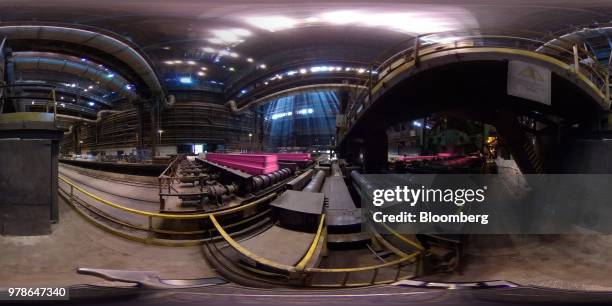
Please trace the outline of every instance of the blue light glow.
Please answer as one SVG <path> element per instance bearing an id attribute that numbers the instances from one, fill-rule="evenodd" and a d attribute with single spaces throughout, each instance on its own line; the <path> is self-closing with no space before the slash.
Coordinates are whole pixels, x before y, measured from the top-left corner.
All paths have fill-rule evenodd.
<path id="1" fill-rule="evenodd" d="M 265 120 L 264 128 L 265 140 L 265 144 L 272 147 L 295 146 L 331 145 L 332 139 L 335 133 L 336 115 L 339 111 L 339 101 L 337 93 L 332 90 L 322 90 L 303 93 L 281 97 L 273 100 L 262 107 Z"/>
<path id="2" fill-rule="evenodd" d="M 190 77 L 180 77 L 179 82 L 183 84 L 191 84 L 193 83 L 193 79 Z"/>

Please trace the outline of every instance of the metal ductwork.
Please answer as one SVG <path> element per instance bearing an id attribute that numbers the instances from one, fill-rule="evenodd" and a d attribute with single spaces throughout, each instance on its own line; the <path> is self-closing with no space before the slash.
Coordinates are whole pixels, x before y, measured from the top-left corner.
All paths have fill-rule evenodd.
<path id="1" fill-rule="evenodd" d="M 97 113 L 97 118 L 96 120 L 90 119 L 74 116 L 61 114 L 57 114 L 56 117 L 58 118 L 62 118 L 76 121 L 80 121 L 94 123 L 99 123 L 102 119 L 103 115 L 107 114 L 118 113 L 122 112 L 124 111 L 114 110 L 102 110 Z"/>
<path id="2" fill-rule="evenodd" d="M 167 104 L 164 90 L 157 76 L 149 62 L 136 50 L 131 46 L 124 42 L 107 35 L 93 31 L 75 28 L 59 26 L 31 25 L 9 25 L 7 26 L 0 26 L 0 35 L 4 35 L 10 40 L 42 40 L 66 42 L 93 48 L 104 52 L 114 57 L 125 64 L 141 78 L 149 89 L 152 95 L 160 97 Z"/>
<path id="3" fill-rule="evenodd" d="M 79 121 L 93 123 L 99 123 L 102 119 L 103 115 L 108 114 L 119 113 L 123 111 L 113 110 L 102 110 L 97 113 L 97 118 L 96 120 L 79 117 L 61 114 L 55 114 L 56 118 L 62 118 L 75 121 Z M 71 124 L 68 131 L 64 133 L 64 135 L 68 135 L 72 133 L 73 131 L 74 124 Z"/>
<path id="4" fill-rule="evenodd" d="M 132 90 L 128 89 L 129 82 L 122 77 L 116 76 L 111 78 L 107 77 L 108 72 L 95 65 L 79 62 L 72 61 L 65 59 L 54 58 L 39 56 L 44 54 L 34 52 L 33 55 L 39 55 L 34 57 L 26 56 L 28 52 L 23 54 L 16 53 L 14 60 L 16 70 L 41 70 L 52 71 L 70 74 L 98 82 L 103 86 L 107 87 L 131 100 L 137 99 L 138 95 Z"/>

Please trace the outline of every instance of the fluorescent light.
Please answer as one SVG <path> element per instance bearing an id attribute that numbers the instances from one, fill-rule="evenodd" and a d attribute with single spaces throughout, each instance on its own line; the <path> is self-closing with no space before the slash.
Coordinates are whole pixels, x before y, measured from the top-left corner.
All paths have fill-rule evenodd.
<path id="1" fill-rule="evenodd" d="M 94 106 L 95 103 L 93 102 L 88 102 L 89 106 Z"/>
<path id="2" fill-rule="evenodd" d="M 196 73 L 200 76 L 205 76 L 206 74 L 204 72 L 200 71 Z"/>
<path id="3" fill-rule="evenodd" d="M 295 27 L 298 23 L 298 21 L 292 18 L 284 16 L 277 15 L 275 16 L 266 16 L 248 17 L 245 19 L 246 23 L 259 28 L 272 32 L 289 29 Z"/>
<path id="4" fill-rule="evenodd" d="M 216 53 L 217 51 L 216 49 L 209 47 L 204 47 L 202 50 L 207 53 Z"/>
<path id="5" fill-rule="evenodd" d="M 252 63 L 254 62 L 253 58 L 247 58 L 247 62 Z"/>
<path id="6" fill-rule="evenodd" d="M 306 74 L 307 73 L 307 69 L 305 69 L 303 68 L 298 71 L 302 74 Z"/>
<path id="7" fill-rule="evenodd" d="M 268 68 L 267 67 L 265 64 L 261 64 L 260 63 L 259 68 L 264 69 Z"/>
<path id="8" fill-rule="evenodd" d="M 191 60 L 186 62 L 188 65 L 196 65 L 196 62 Z"/>

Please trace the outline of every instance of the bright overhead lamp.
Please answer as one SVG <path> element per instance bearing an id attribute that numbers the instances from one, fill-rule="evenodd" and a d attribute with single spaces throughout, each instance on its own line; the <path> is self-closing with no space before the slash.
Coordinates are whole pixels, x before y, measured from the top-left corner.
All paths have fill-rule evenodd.
<path id="1" fill-rule="evenodd" d="M 277 15 L 278 16 L 266 16 L 246 17 L 245 22 L 253 26 L 272 32 L 289 29 L 295 27 L 299 22 L 295 19 L 289 17 Z"/>

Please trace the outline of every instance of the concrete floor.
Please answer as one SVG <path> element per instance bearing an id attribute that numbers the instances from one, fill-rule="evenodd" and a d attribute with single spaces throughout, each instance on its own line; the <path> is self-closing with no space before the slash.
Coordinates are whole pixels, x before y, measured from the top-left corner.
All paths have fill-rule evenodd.
<path id="1" fill-rule="evenodd" d="M 59 170 L 60 174 L 80 187 L 88 192 L 101 198 L 123 206 L 140 210 L 154 212 L 159 212 L 159 192 L 157 187 L 125 184 L 117 181 L 106 180 L 84 174 L 60 165 Z M 136 225 L 144 226 L 148 226 L 148 218 L 145 216 L 138 215 L 113 208 L 98 202 L 76 190 L 75 195 L 86 203 L 119 220 Z M 69 192 L 71 187 L 60 179 L 59 184 L 60 189 Z M 158 219 L 154 220 L 159 223 Z"/>
<path id="2" fill-rule="evenodd" d="M 19 286 L 65 286 L 75 284 L 103 284 L 108 283 L 98 278 L 77 274 L 76 269 L 80 267 L 112 269 L 120 269 L 158 271 L 162 278 L 180 278 L 184 279 L 217 276 L 207 264 L 199 246 L 189 247 L 165 247 L 145 245 L 114 236 L 99 229 L 86 221 L 60 197 L 60 222 L 53 226 L 53 233 L 48 236 L 20 237 L 10 237 L 0 236 L 0 287 Z"/>
<path id="3" fill-rule="evenodd" d="M 195 278 L 216 276 L 207 264 L 199 246 L 178 248 L 145 245 L 116 237 L 101 230 L 86 221 L 60 198 L 60 222 L 53 226 L 53 232 L 50 236 L 27 237 L 0 237 L 0 287 L 30 285 L 62 286 L 82 283 L 95 284 L 106 283 L 97 278 L 75 274 L 78 267 L 159 271 L 162 278 Z M 573 235 L 527 236 L 487 235 L 472 236 L 466 247 L 460 272 L 428 276 L 423 279 L 442 281 L 464 281 L 507 280 L 521 284 L 566 289 L 595 290 L 612 290 L 612 235 L 604 235 L 577 229 Z M 311 235 L 290 235 L 286 233 L 270 231 L 266 234 L 243 241 L 243 245 L 257 254 L 266 257 L 291 264 L 304 253 L 312 239 Z M 89 191 L 107 199 L 136 208 L 156 211 L 157 206 L 140 200 L 126 200 L 132 190 L 137 190 L 136 196 L 152 199 L 157 192 L 155 188 L 131 186 L 88 177 L 64 168 L 61 172 Z M 377 263 L 369 252 L 359 251 L 333 252 L 322 264 L 329 267 L 354 266 Z M 126 215 L 122 216 L 133 222 L 139 222 Z"/>
<path id="4" fill-rule="evenodd" d="M 84 220 L 60 198 L 60 223 L 54 225 L 52 235 L 32 237 L 0 237 L 1 258 L 0 263 L 0 287 L 17 286 L 63 286 L 75 284 L 109 284 L 95 277 L 75 274 L 78 267 L 159 271 L 161 278 L 195 278 L 217 276 L 207 264 L 199 246 L 175 248 L 145 245 L 116 237 L 101 230 Z M 507 236 L 491 235 L 473 236 L 468 243 L 461 272 L 428 276 L 422 279 L 437 281 L 462 281 L 507 280 L 521 284 L 566 289 L 593 290 L 612 290 L 612 235 L 600 235 L 577 230 L 575 235 L 551 236 Z M 351 266 L 362 263 L 360 251 L 332 252 L 333 256 L 325 260 L 324 266 Z M 288 244 L 276 243 L 269 251 L 278 252 Z M 367 264 L 376 263 L 370 254 Z"/>
<path id="5" fill-rule="evenodd" d="M 584 290 L 612 291 L 612 235 L 603 235 L 576 229 L 576 233 L 571 235 L 545 235 L 535 236 L 483 235 L 471 237 L 466 248 L 461 271 L 449 274 L 442 274 L 426 277 L 423 279 L 442 281 L 507 280 L 523 285 L 531 285 L 554 288 Z"/>
<path id="6" fill-rule="evenodd" d="M 133 185 L 127 184 L 120 181 L 105 179 L 91 175 L 87 175 L 83 172 L 76 171 L 75 169 L 60 165 L 59 168 L 59 174 L 74 182 L 88 191 L 94 193 L 101 193 L 102 198 L 107 198 L 121 202 L 126 202 L 133 203 L 140 206 L 144 209 L 157 211 L 159 208 L 159 190 L 157 186 L 152 185 L 148 186 L 143 184 Z"/>
<path id="7" fill-rule="evenodd" d="M 267 230 L 260 234 L 240 242 L 242 246 L 254 253 L 262 257 L 282 264 L 291 265 L 296 265 L 303 257 L 307 252 L 316 234 L 296 231 L 283 228 L 279 226 L 272 226 Z"/>

